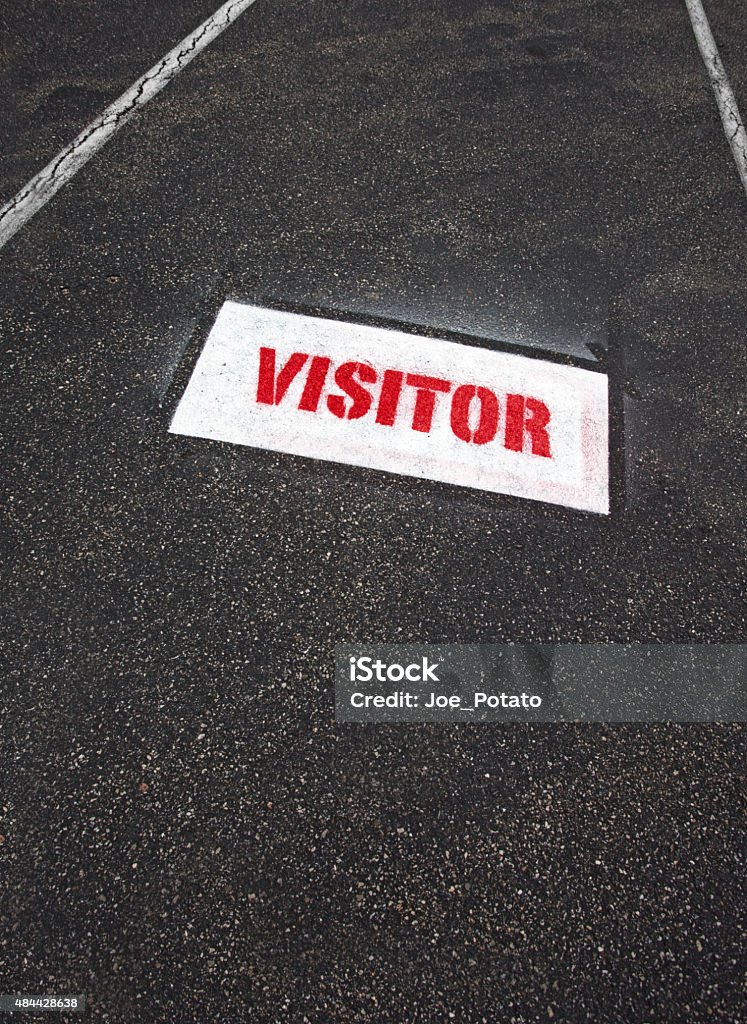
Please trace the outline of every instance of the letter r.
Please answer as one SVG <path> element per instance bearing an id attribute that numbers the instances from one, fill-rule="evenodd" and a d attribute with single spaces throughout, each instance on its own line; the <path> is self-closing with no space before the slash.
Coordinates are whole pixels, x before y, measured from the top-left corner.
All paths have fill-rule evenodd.
<path id="1" fill-rule="evenodd" d="M 512 451 L 523 452 L 525 447 L 525 437 L 529 438 L 532 455 L 551 458 L 550 440 L 547 429 L 550 421 L 550 409 L 541 400 L 516 394 L 508 394 L 506 398 L 506 411 L 505 448 Z"/>

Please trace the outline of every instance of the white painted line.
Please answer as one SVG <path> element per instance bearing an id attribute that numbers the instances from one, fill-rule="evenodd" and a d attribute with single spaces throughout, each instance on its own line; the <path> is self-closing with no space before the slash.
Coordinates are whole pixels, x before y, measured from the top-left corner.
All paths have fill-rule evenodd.
<path id="1" fill-rule="evenodd" d="M 90 124 L 42 170 L 23 187 L 0 211 L 0 249 L 4 246 L 17 231 L 66 184 L 89 159 L 144 105 L 165 87 L 172 79 L 250 6 L 256 0 L 228 0 L 212 15 L 168 53 Z"/>
<path id="2" fill-rule="evenodd" d="M 608 474 L 608 378 L 599 372 L 382 329 L 226 302 L 213 326 L 170 426 L 171 432 L 391 472 L 523 497 L 605 514 L 609 511 Z"/>
<path id="3" fill-rule="evenodd" d="M 726 136 L 732 151 L 743 186 L 747 192 L 747 136 L 734 94 L 720 56 L 701 0 L 685 0 L 695 36 L 709 76 Z"/>

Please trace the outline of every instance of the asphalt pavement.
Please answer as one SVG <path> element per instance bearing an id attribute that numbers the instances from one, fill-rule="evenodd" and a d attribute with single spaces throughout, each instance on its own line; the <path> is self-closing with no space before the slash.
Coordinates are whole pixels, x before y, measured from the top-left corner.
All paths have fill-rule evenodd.
<path id="1" fill-rule="evenodd" d="M 0 764 L 0 991 L 87 994 L 90 1020 L 115 1023 L 298 1021 L 677 1024 L 745 1021 L 745 743 L 743 726 L 358 725 L 334 723 L 334 645 L 345 642 L 745 643 L 743 394 L 747 206 L 683 4 L 586 2 L 258 0 L 65 186 L 0 252 L 3 574 Z M 612 400 L 612 511 L 607 516 L 168 433 L 169 423 L 211 325 L 227 299 L 573 360 L 609 372 Z M 7 199 L 71 137 L 213 9 L 204 3 L 47 3 L 11 11 L 0 55 L 4 119 L 0 196 Z M 746 49 L 732 10 L 720 0 L 712 17 L 725 62 Z"/>

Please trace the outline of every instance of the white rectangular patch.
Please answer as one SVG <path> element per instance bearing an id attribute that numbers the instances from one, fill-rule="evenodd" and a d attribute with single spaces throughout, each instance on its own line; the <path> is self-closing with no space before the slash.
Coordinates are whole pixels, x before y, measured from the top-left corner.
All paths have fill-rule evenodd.
<path id="1" fill-rule="evenodd" d="M 171 432 L 381 470 L 522 497 L 600 513 L 608 513 L 608 379 L 603 373 L 390 330 L 225 302 L 213 327 L 171 423 Z"/>

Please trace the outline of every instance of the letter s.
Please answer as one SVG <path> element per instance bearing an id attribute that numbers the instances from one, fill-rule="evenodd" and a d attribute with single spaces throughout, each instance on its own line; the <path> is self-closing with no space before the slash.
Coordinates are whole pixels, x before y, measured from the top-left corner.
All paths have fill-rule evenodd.
<path id="1" fill-rule="evenodd" d="M 356 380 L 356 375 L 365 383 L 372 384 L 376 382 L 377 376 L 376 372 L 370 365 L 360 362 L 347 362 L 340 365 L 335 372 L 335 383 L 353 402 L 347 410 L 345 399 L 340 395 L 330 395 L 327 399 L 328 410 L 341 419 L 354 419 L 364 417 L 372 405 L 372 395 Z"/>
<path id="2" fill-rule="evenodd" d="M 357 667 L 358 671 L 365 674 L 358 675 L 358 680 L 360 681 L 367 682 L 371 680 L 373 675 L 371 667 L 371 658 L 367 657 L 362 657 L 357 659 Z"/>

